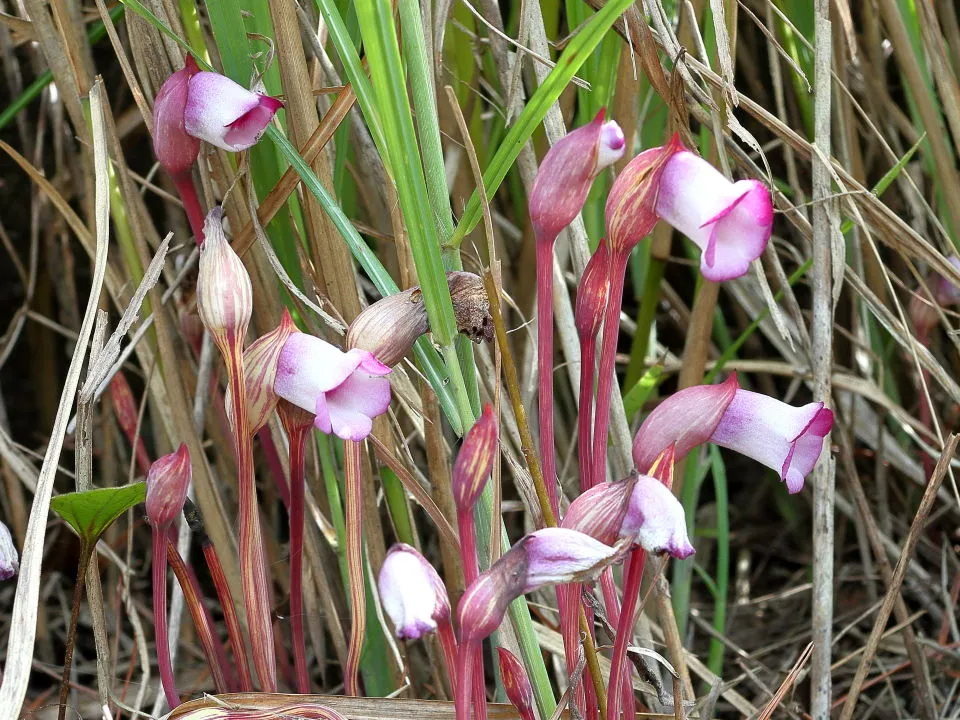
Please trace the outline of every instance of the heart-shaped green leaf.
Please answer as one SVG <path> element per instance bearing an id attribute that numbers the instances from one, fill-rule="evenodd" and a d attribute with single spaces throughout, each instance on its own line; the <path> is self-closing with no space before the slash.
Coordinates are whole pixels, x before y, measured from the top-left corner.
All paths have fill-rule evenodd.
<path id="1" fill-rule="evenodd" d="M 67 522 L 85 543 L 94 543 L 119 516 L 130 508 L 145 501 L 146 493 L 146 482 L 138 482 L 126 486 L 94 489 L 60 495 L 51 499 L 50 507 Z"/>

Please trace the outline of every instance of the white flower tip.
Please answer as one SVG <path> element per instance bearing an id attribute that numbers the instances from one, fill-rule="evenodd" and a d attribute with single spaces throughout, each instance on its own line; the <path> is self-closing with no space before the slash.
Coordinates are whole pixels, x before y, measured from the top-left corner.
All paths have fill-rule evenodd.
<path id="1" fill-rule="evenodd" d="M 600 170 L 611 165 L 621 158 L 625 151 L 626 144 L 624 134 L 620 126 L 613 120 L 603 123 L 601 129 L 597 165 L 597 169 Z"/>
<path id="2" fill-rule="evenodd" d="M 439 621 L 448 621 L 450 614 L 450 606 L 443 584 L 435 570 L 416 549 L 408 545 L 400 543 L 393 546 L 387 554 L 378 577 L 378 587 L 383 607 L 395 626 L 396 635 L 400 639 L 418 639 L 427 633 L 436 631 Z"/>

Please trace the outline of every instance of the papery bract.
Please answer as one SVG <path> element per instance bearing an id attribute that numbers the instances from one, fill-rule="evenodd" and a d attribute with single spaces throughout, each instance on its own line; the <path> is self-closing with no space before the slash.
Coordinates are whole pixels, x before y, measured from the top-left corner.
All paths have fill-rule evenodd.
<path id="1" fill-rule="evenodd" d="M 155 97 L 153 113 L 153 126 L 152 135 L 154 152 L 161 166 L 173 176 L 189 172 L 199 153 L 200 140 L 186 132 L 184 124 L 184 115 L 191 79 L 200 72 L 193 57 L 188 54 L 184 68 L 172 74 L 163 84 Z"/>
<path id="2" fill-rule="evenodd" d="M 533 708 L 534 699 L 532 686 L 523 664 L 509 651 L 503 647 L 497 647 L 498 657 L 501 677 L 505 694 L 517 710 L 523 720 L 533 720 L 535 716 Z"/>
<path id="3" fill-rule="evenodd" d="M 154 462 L 147 473 L 146 484 L 146 513 L 151 524 L 156 528 L 160 528 L 171 523 L 179 516 L 184 504 L 192 477 L 192 468 L 190 455 L 186 444 L 181 444 L 177 451 L 163 456 Z"/>
<path id="4" fill-rule="evenodd" d="M 762 254 L 771 235 L 773 219 L 773 208 L 769 189 L 757 180 L 744 180 L 732 183 L 709 163 L 693 153 L 683 150 L 675 154 L 666 165 L 661 176 L 656 210 L 661 218 L 680 231 L 701 248 L 701 271 L 704 277 L 715 282 L 730 280 L 744 275 L 752 262 Z"/>
<path id="5" fill-rule="evenodd" d="M 675 460 L 681 460 L 695 447 L 709 440 L 731 402 L 739 386 L 735 373 L 729 376 L 725 382 L 715 385 L 699 385 L 683 389 L 665 398 L 644 420 L 634 439 L 632 452 L 635 466 L 640 472 L 648 472 L 654 461 L 668 446 L 675 443 Z"/>
<path id="6" fill-rule="evenodd" d="M 528 202 L 531 219 L 538 239 L 552 243 L 563 229 L 570 224 L 582 208 L 594 179 L 599 172 L 619 159 L 625 150 L 625 141 L 621 128 L 613 121 L 604 123 L 605 110 L 601 110 L 592 122 L 570 132 L 551 147 L 541 163 Z"/>
<path id="7" fill-rule="evenodd" d="M 243 341 L 252 313 L 252 287 L 249 275 L 240 258 L 227 241 L 222 225 L 222 210 L 218 206 L 208 213 L 204 226 L 204 243 L 201 249 L 197 283 L 197 299 L 198 311 L 201 319 L 224 355 L 229 354 Z"/>
<path id="8" fill-rule="evenodd" d="M 451 480 L 454 499 L 458 509 L 472 509 L 486 484 L 498 452 L 498 424 L 491 405 L 486 404 L 480 417 L 465 436 L 455 461 Z"/>
<path id="9" fill-rule="evenodd" d="M 683 506 L 667 486 L 657 479 L 646 475 L 639 475 L 632 491 L 629 504 L 621 530 L 621 536 L 632 538 L 635 543 L 651 553 L 665 552 L 673 557 L 681 559 L 688 557 L 695 552 L 687 536 L 686 521 Z"/>
<path id="10" fill-rule="evenodd" d="M 834 413 L 821 402 L 815 402 L 799 407 L 789 405 L 769 396 L 744 390 L 737 391 L 710 440 L 719 445 L 736 451 L 777 471 L 791 493 L 799 492 L 803 488 L 804 478 L 814 467 L 823 448 L 824 438 L 831 432 Z"/>
<path id="11" fill-rule="evenodd" d="M 15 576 L 19 569 L 19 557 L 17 548 L 9 529 L 4 523 L 0 522 L 0 581 L 7 580 Z"/>
<path id="12" fill-rule="evenodd" d="M 609 275 L 610 259 L 609 245 L 604 237 L 587 263 L 577 289 L 575 311 L 575 325 L 581 340 L 586 337 L 594 337 L 599 333 L 607 306 L 610 287 Z"/>
<path id="13" fill-rule="evenodd" d="M 272 97 L 249 91 L 229 78 L 218 73 L 204 71 L 192 76 L 184 110 L 184 127 L 189 134 L 228 151 L 240 151 L 252 146 L 260 139 L 277 110 L 283 106 L 282 102 Z"/>
<path id="14" fill-rule="evenodd" d="M 369 351 L 354 349 L 344 352 L 321 339 L 301 332 L 294 332 L 286 339 L 279 357 L 274 389 L 277 395 L 316 415 L 315 426 L 324 433 L 333 433 L 342 438 L 357 441 L 366 437 L 372 431 L 372 419 L 387 411 L 390 400 L 389 368 L 378 360 Z"/>
<path id="15" fill-rule="evenodd" d="M 378 587 L 382 605 L 394 625 L 397 637 L 401 639 L 416 639 L 436 630 L 439 622 L 449 622 L 451 610 L 445 586 L 433 566 L 413 547 L 402 543 L 393 546 L 387 554 L 378 577 Z"/>

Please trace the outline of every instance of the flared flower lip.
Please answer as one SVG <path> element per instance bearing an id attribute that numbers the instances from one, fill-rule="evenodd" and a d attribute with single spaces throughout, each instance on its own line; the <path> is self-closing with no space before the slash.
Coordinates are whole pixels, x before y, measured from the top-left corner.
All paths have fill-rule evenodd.
<path id="1" fill-rule="evenodd" d="M 822 443 L 816 454 L 810 457 L 808 453 L 801 453 L 798 458 L 797 453 L 798 444 L 804 437 L 808 436 L 822 439 L 828 435 L 832 429 L 834 418 L 833 410 L 825 407 L 824 402 L 813 403 L 817 406 L 814 413 L 801 432 L 791 439 L 789 449 L 780 471 L 781 479 L 787 483 L 788 491 L 792 494 L 799 492 L 803 486 L 803 479 L 813 470 L 822 451 Z M 800 475 L 800 482 L 798 483 L 793 480 L 789 470 L 796 469 Z M 794 457 L 798 460 L 799 468 L 793 468 Z"/>

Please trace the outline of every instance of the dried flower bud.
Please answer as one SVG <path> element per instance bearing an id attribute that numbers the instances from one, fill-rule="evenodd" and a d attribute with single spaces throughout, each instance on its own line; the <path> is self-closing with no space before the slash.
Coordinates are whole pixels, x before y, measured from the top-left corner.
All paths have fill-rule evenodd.
<path id="1" fill-rule="evenodd" d="M 606 238 L 600 240 L 597 248 L 586 265 L 577 290 L 575 313 L 575 324 L 581 340 L 596 337 L 600 330 L 606 311 L 610 286 L 609 278 L 610 254 Z"/>
<path id="2" fill-rule="evenodd" d="M 723 383 L 712 385 L 699 385 L 683 389 L 664 399 L 644 420 L 634 439 L 633 446 L 633 458 L 636 468 L 642 472 L 648 472 L 654 461 L 670 444 L 675 444 L 676 459 L 681 460 L 695 447 L 708 441 L 725 413 L 739 387 L 736 374 L 732 373 Z"/>
<path id="3" fill-rule="evenodd" d="M 493 341 L 494 331 L 488 298 L 486 294 L 482 278 L 475 274 L 463 271 L 447 272 L 447 281 L 451 296 L 458 331 L 468 337 L 475 343 Z"/>
<path id="4" fill-rule="evenodd" d="M 19 557 L 17 549 L 11 534 L 6 525 L 0 522 L 0 581 L 7 580 L 15 576 L 19 569 Z"/>
<path id="5" fill-rule="evenodd" d="M 581 210 L 594 179 L 600 171 L 621 157 L 625 149 L 625 141 L 622 131 L 614 121 L 603 123 L 605 111 L 601 110 L 592 122 L 572 131 L 555 143 L 541 162 L 529 199 L 529 211 L 537 238 L 552 243 L 560 232 L 569 225 Z"/>
<path id="6" fill-rule="evenodd" d="M 278 398 L 274 386 L 276 380 L 280 355 L 287 340 L 297 329 L 288 311 L 284 309 L 279 326 L 257 339 L 243 353 L 244 374 L 248 412 L 248 419 L 251 434 L 258 432 L 267 422 L 270 415 L 277 406 Z M 232 428 L 234 426 L 232 389 L 228 388 L 225 399 L 227 416 Z"/>
<path id="7" fill-rule="evenodd" d="M 491 404 L 486 404 L 480 417 L 465 436 L 454 465 L 452 476 L 452 485 L 455 502 L 459 510 L 468 510 L 472 509 L 486 484 L 498 452 L 498 426 Z"/>
<path id="8" fill-rule="evenodd" d="M 629 506 L 621 531 L 621 536 L 630 538 L 650 553 L 665 552 L 676 558 L 682 559 L 692 555 L 695 551 L 687 536 L 685 512 L 679 501 L 667 487 L 658 479 L 645 475 L 640 475 L 632 492 Z"/>
<path id="9" fill-rule="evenodd" d="M 572 501 L 561 523 L 562 527 L 584 533 L 607 545 L 614 545 L 621 536 L 621 528 L 628 509 L 633 489 L 639 476 L 635 471 L 623 479 L 613 482 L 603 482 L 587 490 Z"/>
<path id="10" fill-rule="evenodd" d="M 161 528 L 173 522 L 182 511 L 192 477 L 192 468 L 190 455 L 186 444 L 181 444 L 176 452 L 162 456 L 151 465 L 146 481 L 146 513 L 151 524 L 156 528 Z"/>
<path id="11" fill-rule="evenodd" d="M 502 647 L 497 647 L 500 671 L 505 693 L 520 715 L 523 720 L 534 720 L 535 716 L 533 708 L 534 699 L 532 686 L 524 666 L 512 653 Z"/>
<path id="12" fill-rule="evenodd" d="M 197 300 L 200 317 L 206 327 L 211 333 L 222 353 L 227 354 L 239 346 L 246 332 L 252 313 L 252 288 L 250 278 L 240 258 L 228 243 L 222 227 L 222 209 L 218 207 L 211 210 L 206 219 L 204 226 L 205 241 L 200 254 L 197 287 Z"/>
<path id="13" fill-rule="evenodd" d="M 612 253 L 628 252 L 639 242 L 650 233 L 658 219 L 657 204 L 661 176 L 667 163 L 673 155 L 684 149 L 676 133 L 667 145 L 649 149 L 638 155 L 627 165 L 614 182 L 607 199 L 605 211 L 606 230 Z"/>
<path id="14" fill-rule="evenodd" d="M 378 577 L 378 587 L 382 605 L 394 625 L 398 639 L 419 639 L 424 635 L 437 630 L 438 624 L 449 622 L 451 610 L 446 588 L 433 566 L 413 547 L 400 543 L 394 545 L 387 554 Z"/>
<path id="15" fill-rule="evenodd" d="M 153 117 L 153 146 L 155 155 L 161 166 L 169 173 L 174 176 L 188 173 L 199 154 L 200 140 L 187 133 L 184 127 L 184 113 L 187 102 L 190 82 L 195 75 L 200 72 L 193 57 L 188 54 L 184 68 L 174 73 L 164 82 L 155 98 Z"/>

